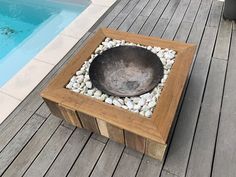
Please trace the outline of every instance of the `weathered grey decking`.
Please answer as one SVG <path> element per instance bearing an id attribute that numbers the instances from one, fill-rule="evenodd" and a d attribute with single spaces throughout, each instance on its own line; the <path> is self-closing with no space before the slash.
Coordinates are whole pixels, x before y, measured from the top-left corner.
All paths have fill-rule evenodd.
<path id="1" fill-rule="evenodd" d="M 232 22 L 222 20 L 223 3 L 215 0 L 120 0 L 111 10 L 100 19 L 97 23 L 25 100 L 0 126 L 0 176 L 9 177 L 17 177 L 21 176 L 34 177 L 44 176 L 49 177 L 62 177 L 66 176 L 73 177 L 112 177 L 185 177 L 236 177 L 236 78 L 236 25 Z M 38 93 L 44 86 L 80 47 L 92 33 L 100 27 L 108 27 L 147 35 L 158 36 L 168 39 L 177 40 L 198 44 L 198 49 L 192 72 L 178 117 L 166 158 L 163 162 L 152 159 L 107 139 L 84 130 L 80 130 L 68 125 L 57 118 L 52 116 Z"/>

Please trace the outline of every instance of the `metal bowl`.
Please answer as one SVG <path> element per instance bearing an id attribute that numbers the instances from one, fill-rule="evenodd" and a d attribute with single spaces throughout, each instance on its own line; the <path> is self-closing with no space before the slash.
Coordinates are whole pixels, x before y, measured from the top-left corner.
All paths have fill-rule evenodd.
<path id="1" fill-rule="evenodd" d="M 143 94 L 153 89 L 161 80 L 164 72 L 163 65 L 159 57 L 150 51 L 146 49 L 141 47 L 131 46 L 121 46 L 112 48 L 105 51 L 100 55 L 97 56 L 92 62 L 90 66 L 89 73 L 90 79 L 93 85 L 100 90 L 106 94 L 121 97 L 135 96 Z"/>

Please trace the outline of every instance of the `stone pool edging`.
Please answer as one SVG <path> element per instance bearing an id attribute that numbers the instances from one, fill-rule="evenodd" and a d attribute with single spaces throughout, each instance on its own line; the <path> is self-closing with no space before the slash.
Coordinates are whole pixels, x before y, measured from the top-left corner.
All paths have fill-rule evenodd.
<path id="1" fill-rule="evenodd" d="M 118 0 L 108 0 L 104 1 L 98 0 L 92 0 L 90 5 L 67 27 L 58 35 L 42 50 L 13 77 L 5 84 L 0 88 L 0 98 L 1 100 L 0 105 L 1 109 L 0 114 L 0 123 L 6 119 L 27 96 L 43 79 L 56 65 L 73 47 L 83 36 L 96 22 L 100 17 Z M 80 26 L 80 28 L 77 27 Z"/>

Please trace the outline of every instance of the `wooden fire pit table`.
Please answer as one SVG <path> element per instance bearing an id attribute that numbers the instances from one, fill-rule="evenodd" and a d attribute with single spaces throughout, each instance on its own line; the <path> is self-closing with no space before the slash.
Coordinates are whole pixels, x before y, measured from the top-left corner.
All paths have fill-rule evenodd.
<path id="1" fill-rule="evenodd" d="M 172 41 L 165 40 L 154 37 L 150 37 L 124 32 L 108 29 L 100 29 L 85 45 L 77 54 L 49 84 L 42 92 L 41 95 L 54 115 L 63 119 L 75 126 L 87 129 L 107 137 L 115 141 L 123 144 L 138 151 L 146 154 L 156 159 L 162 160 L 166 150 L 171 128 L 180 103 L 181 97 L 185 90 L 185 85 L 188 79 L 189 73 L 193 59 L 195 49 L 195 45 Z M 162 91 L 160 97 L 151 117 L 152 118 L 147 118 L 138 114 L 101 101 L 78 93 L 73 92 L 65 88 L 71 78 L 75 73 L 91 55 L 100 44 L 107 37 L 112 39 L 123 40 L 130 42 L 147 46 L 157 46 L 163 48 L 168 48 L 177 52 L 174 64 Z"/>

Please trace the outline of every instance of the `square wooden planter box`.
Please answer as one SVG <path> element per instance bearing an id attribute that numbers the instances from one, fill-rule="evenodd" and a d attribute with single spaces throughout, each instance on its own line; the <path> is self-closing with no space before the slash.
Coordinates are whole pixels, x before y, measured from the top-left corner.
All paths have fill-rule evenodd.
<path id="1" fill-rule="evenodd" d="M 187 81 L 195 49 L 195 45 L 182 43 L 173 41 L 164 40 L 154 37 L 150 37 L 107 29 L 100 29 L 85 45 L 69 63 L 64 68 L 50 83 L 42 92 L 41 95 L 47 104 L 53 114 L 65 120 L 73 125 L 87 129 L 107 137 L 115 141 L 123 144 L 138 151 L 160 160 L 163 158 L 168 142 L 168 137 L 177 111 L 181 96 L 184 91 L 186 81 Z M 175 50 L 177 54 L 175 62 L 169 75 L 156 107 L 151 118 L 146 118 L 140 115 L 103 102 L 96 99 L 73 92 L 65 88 L 69 80 L 82 65 L 84 61 L 89 59 L 91 54 L 93 53 L 98 46 L 107 37 L 120 40 L 125 40 L 129 42 L 137 43 L 148 46 L 157 46 L 163 48 L 167 48 Z"/>

